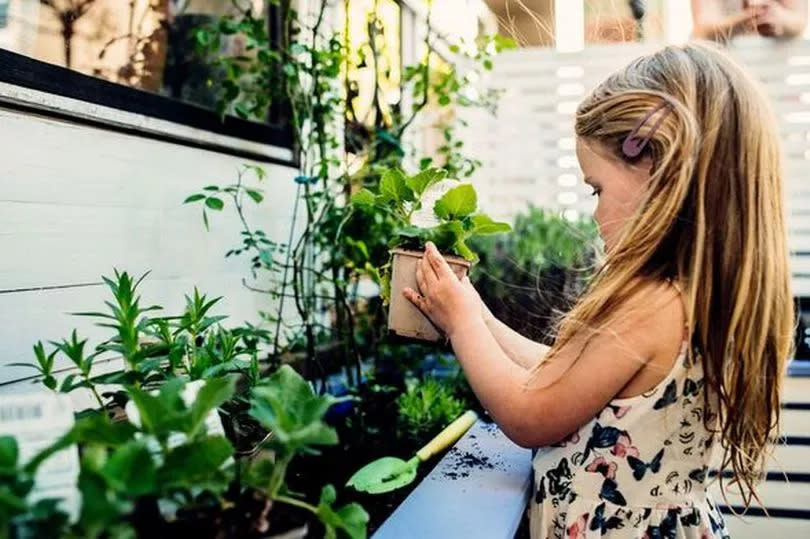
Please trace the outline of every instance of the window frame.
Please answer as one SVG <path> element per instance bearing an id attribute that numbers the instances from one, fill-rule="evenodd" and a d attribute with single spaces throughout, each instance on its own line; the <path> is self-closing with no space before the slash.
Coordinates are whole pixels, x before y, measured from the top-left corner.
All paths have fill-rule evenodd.
<path id="1" fill-rule="evenodd" d="M 215 111 L 190 103 L 98 78 L 5 49 L 0 47 L 0 107 L 20 111 L 30 112 L 128 133 L 231 154 L 265 162 L 296 166 L 298 162 L 293 129 L 282 106 L 274 106 L 269 123 L 260 123 L 231 116 L 221 117 Z M 278 40 L 276 33 L 280 28 L 279 10 L 271 10 L 268 17 L 271 39 Z"/>

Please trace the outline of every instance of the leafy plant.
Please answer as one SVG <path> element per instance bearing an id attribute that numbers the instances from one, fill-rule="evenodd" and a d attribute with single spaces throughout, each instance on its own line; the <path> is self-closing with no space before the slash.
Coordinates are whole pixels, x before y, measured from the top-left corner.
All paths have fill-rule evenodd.
<path id="1" fill-rule="evenodd" d="M 415 439 L 423 439 L 427 436 L 432 435 L 461 415 L 465 408 L 464 402 L 455 397 L 451 386 L 434 378 L 428 378 L 424 380 L 411 383 L 407 391 L 398 398 L 399 422 L 400 427 L 406 434 Z"/>
<path id="2" fill-rule="evenodd" d="M 335 508 L 336 492 L 330 485 L 325 486 L 316 505 L 310 503 L 284 486 L 288 465 L 296 455 L 316 452 L 318 446 L 338 444 L 337 433 L 322 421 L 326 411 L 340 399 L 315 395 L 308 382 L 286 365 L 254 389 L 250 397 L 251 413 L 274 433 L 265 445 L 275 453 L 272 460 L 243 461 L 226 438 L 207 429 L 211 414 L 235 396 L 234 376 L 207 379 L 196 392 L 189 393 L 190 386 L 180 378 L 169 379 L 155 392 L 128 385 L 125 391 L 131 402 L 127 421 L 114 422 L 103 412 L 82 415 L 69 432 L 22 467 L 18 461 L 16 439 L 0 436 L 0 531 L 3 537 L 22 537 L 26 531 L 36 531 L 50 537 L 129 537 L 151 534 L 171 534 L 172 527 L 190 518 L 210 518 L 211 525 L 225 526 L 222 519 L 236 519 L 235 529 L 258 531 L 267 529 L 266 515 L 275 502 L 307 509 L 324 524 L 327 538 L 343 535 L 356 539 L 365 538 L 368 515 L 357 503 Z M 82 449 L 78 486 L 81 497 L 79 520 L 71 525 L 58 509 L 58 500 L 44 500 L 31 504 L 28 499 L 34 484 L 34 475 L 39 465 L 57 452 L 77 445 Z M 228 512 L 228 508 L 241 500 L 252 499 L 251 491 L 265 498 L 265 511 L 257 516 L 247 512 Z M 260 522 L 241 522 L 255 517 Z"/>
<path id="3" fill-rule="evenodd" d="M 58 500 L 43 499 L 32 503 L 29 497 L 34 487 L 34 477 L 42 459 L 36 458 L 29 464 L 23 464 L 19 459 L 19 451 L 17 440 L 10 436 L 0 436 L 0 538 L 6 539 L 12 537 L 56 537 L 62 535 L 68 523 L 68 517 L 58 506 Z"/>
<path id="4" fill-rule="evenodd" d="M 112 294 L 111 301 L 106 301 L 107 312 L 84 312 L 75 314 L 97 319 L 99 326 L 110 329 L 114 335 L 88 351 L 87 339 L 80 339 L 74 329 L 69 339 L 49 343 L 53 347 L 49 352 L 40 341 L 33 348 L 36 363 L 18 363 L 13 365 L 31 367 L 38 371 L 45 387 L 65 394 L 81 388 L 89 389 L 101 408 L 107 405 L 98 390 L 98 384 L 125 384 L 139 387 L 177 376 L 192 380 L 204 379 L 236 373 L 243 373 L 252 384 L 259 379 L 258 347 L 268 338 L 265 330 L 248 325 L 229 330 L 219 325 L 227 317 L 210 314 L 221 298 L 210 299 L 195 288 L 192 294 L 185 296 L 186 307 L 180 315 L 153 317 L 147 315 L 162 309 L 158 306 L 142 307 L 138 288 L 145 276 L 134 280 L 129 273 L 116 271 L 113 278 L 102 277 Z M 125 371 L 97 376 L 93 370 L 93 363 L 101 356 L 123 358 L 126 367 Z M 78 371 L 65 376 L 59 383 L 54 373 L 55 360 L 63 355 Z"/>
<path id="5" fill-rule="evenodd" d="M 468 240 L 480 236 L 507 232 L 512 228 L 506 223 L 496 222 L 485 214 L 477 213 L 477 193 L 471 184 L 461 183 L 447 192 L 433 204 L 433 212 L 440 224 L 427 228 L 416 226 L 412 221 L 413 214 L 422 208 L 422 197 L 429 187 L 446 178 L 446 171 L 439 169 L 427 169 L 409 177 L 397 169 L 392 169 L 383 174 L 378 194 L 364 188 L 350 199 L 354 207 L 364 211 L 384 211 L 395 217 L 400 225 L 395 231 L 396 237 L 389 242 L 389 246 L 423 246 L 426 241 L 433 241 L 440 250 L 459 255 L 468 260 L 475 261 L 477 257 L 467 244 Z"/>
<path id="6" fill-rule="evenodd" d="M 354 212 L 348 198 L 363 186 L 377 194 L 384 172 L 401 166 L 406 157 L 423 168 L 442 166 L 454 177 L 469 177 L 481 163 L 467 153 L 457 130 L 464 122 L 451 112 L 458 107 L 478 107 L 494 113 L 501 92 L 478 87 L 477 81 L 493 66 L 495 55 L 515 45 L 510 39 L 486 35 L 472 42 L 452 44 L 449 63 L 432 51 L 438 36 L 432 28 L 429 2 L 424 57 L 403 69 L 398 81 L 387 69 L 391 28 L 373 5 L 346 4 L 344 28 L 337 32 L 327 29 L 329 1 L 316 2 L 313 13 L 299 15 L 288 0 L 245 3 L 242 9 L 196 31 L 199 52 L 223 75 L 211 84 L 218 92 L 218 111 L 264 122 L 267 117 L 289 121 L 299 152 L 295 207 L 287 244 L 275 243 L 245 219 L 244 204 L 261 203 L 262 192 L 243 182 L 244 169 L 239 172 L 239 182 L 221 187 L 211 185 L 185 199 L 202 207 L 206 228 L 210 215 L 232 204 L 242 224 L 240 243 L 225 256 L 247 256 L 251 275 L 261 286 L 242 281 L 249 289 L 267 294 L 280 305 L 275 312 L 260 312 L 261 317 L 273 324 L 272 355 L 299 354 L 305 358 L 306 373 L 326 373 L 319 350 L 326 347 L 344 369 L 350 385 L 360 383 L 360 358 L 375 353 L 382 334 L 380 301 L 368 302 L 358 291 L 366 274 L 377 275 L 389 258 L 388 245 L 400 223 L 385 212 Z M 416 119 L 421 116 L 443 135 L 444 143 L 426 156 L 406 143 L 408 130 L 427 123 Z M 358 87 L 373 80 L 371 110 L 358 111 Z M 264 8 L 277 5 L 283 22 L 271 38 Z M 244 55 L 222 56 L 223 44 L 237 37 L 244 45 Z M 444 232 L 463 251 L 466 232 L 452 225 Z M 364 18 L 364 36 L 349 30 L 358 16 Z M 298 315 L 290 318 L 284 309 L 291 304 Z M 265 176 L 257 170 L 258 183 Z"/>
<path id="7" fill-rule="evenodd" d="M 309 384 L 288 365 L 284 365 L 267 379 L 267 383 L 257 386 L 253 391 L 251 414 L 274 434 L 267 444 L 275 453 L 275 462 L 261 461 L 250 470 L 249 478 L 250 484 L 266 493 L 269 499 L 289 504 L 309 510 L 319 518 L 326 528 L 326 537 L 333 538 L 337 536 L 337 531 L 341 530 L 354 539 L 365 537 L 365 528 L 369 517 L 362 507 L 354 503 L 336 509 L 332 507 L 336 499 L 335 489 L 330 485 L 323 487 L 318 505 L 307 504 L 284 487 L 284 480 L 289 464 L 295 456 L 303 454 L 317 454 L 319 446 L 337 445 L 338 439 L 336 431 L 322 420 L 330 406 L 348 399 L 315 394 Z"/>

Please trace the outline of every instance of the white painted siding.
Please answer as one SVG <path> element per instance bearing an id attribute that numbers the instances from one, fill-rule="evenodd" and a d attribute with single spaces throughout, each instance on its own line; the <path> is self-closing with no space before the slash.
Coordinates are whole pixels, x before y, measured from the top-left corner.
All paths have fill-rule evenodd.
<path id="1" fill-rule="evenodd" d="M 246 290 L 240 280 L 248 275 L 246 260 L 223 258 L 225 252 L 240 241 L 238 224 L 234 211 L 212 212 L 210 232 L 204 229 L 199 206 L 183 206 L 185 197 L 206 185 L 232 183 L 246 159 L 224 154 L 0 108 L 0 384 L 33 374 L 33 370 L 5 367 L 8 363 L 31 360 L 31 346 L 37 339 L 60 339 L 75 327 L 95 345 L 102 333 L 89 320 L 70 316 L 66 313 L 100 308 L 108 293 L 99 276 L 111 274 L 114 267 L 137 274 L 151 270 L 142 290 L 144 304 L 161 304 L 171 313 L 183 307 L 183 295 L 196 285 L 209 295 L 226 296 L 217 312 L 230 315 L 232 322 L 257 321 L 257 311 L 271 309 L 267 299 Z M 294 168 L 266 164 L 267 177 L 263 184 L 267 198 L 261 206 L 250 208 L 250 219 L 277 241 L 287 241 L 295 194 Z"/>

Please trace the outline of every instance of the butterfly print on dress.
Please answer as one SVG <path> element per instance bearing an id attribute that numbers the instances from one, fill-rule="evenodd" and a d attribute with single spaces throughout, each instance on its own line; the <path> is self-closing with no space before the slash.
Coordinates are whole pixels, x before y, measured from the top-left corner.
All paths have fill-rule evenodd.
<path id="1" fill-rule="evenodd" d="M 667 516 L 656 526 L 650 525 L 647 530 L 644 537 L 648 539 L 676 539 L 678 520 L 678 516 L 679 510 L 675 509 L 671 509 L 667 512 Z"/>
<path id="2" fill-rule="evenodd" d="M 653 406 L 653 409 L 657 410 L 662 409 L 670 405 L 675 403 L 677 400 L 677 384 L 675 380 L 672 380 L 666 387 L 662 396 L 657 400 Z"/>
<path id="3" fill-rule="evenodd" d="M 614 480 L 618 466 L 617 462 L 608 461 L 602 456 L 596 458 L 586 467 L 586 471 L 590 472 L 601 473 L 606 478 Z"/>
<path id="4" fill-rule="evenodd" d="M 606 478 L 602 485 L 599 497 L 615 505 L 624 506 L 626 505 L 626 499 L 618 489 L 618 486 L 615 480 Z"/>
<path id="5" fill-rule="evenodd" d="M 633 477 L 639 481 L 643 479 L 647 470 L 653 473 L 657 473 L 660 469 L 662 457 L 663 457 L 664 451 L 662 448 L 653 458 L 649 463 L 647 463 L 631 455 L 627 455 L 627 461 L 633 471 Z"/>
<path id="6" fill-rule="evenodd" d="M 684 397 L 694 396 L 698 395 L 704 383 L 703 379 L 697 380 L 692 380 L 687 377 L 684 383 L 683 394 Z"/>
<path id="7" fill-rule="evenodd" d="M 591 519 L 590 528 L 593 531 L 598 531 L 602 534 L 609 530 L 618 529 L 623 528 L 624 524 L 623 519 L 615 515 L 606 519 L 604 516 L 606 505 L 607 504 L 603 503 L 598 505 L 594 512 L 593 518 Z"/>

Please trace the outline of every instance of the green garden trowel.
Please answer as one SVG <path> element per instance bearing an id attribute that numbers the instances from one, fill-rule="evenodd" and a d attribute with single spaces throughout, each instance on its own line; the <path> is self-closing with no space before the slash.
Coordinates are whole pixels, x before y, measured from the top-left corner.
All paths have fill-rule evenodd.
<path id="1" fill-rule="evenodd" d="M 386 493 L 410 484 L 416 476 L 418 465 L 422 462 L 427 460 L 457 441 L 477 420 L 475 411 L 469 410 L 455 420 L 416 453 L 414 457 L 407 461 L 394 457 L 384 457 L 376 460 L 366 465 L 355 473 L 346 484 L 356 490 L 374 494 Z"/>

